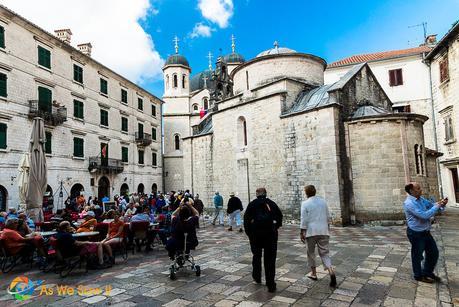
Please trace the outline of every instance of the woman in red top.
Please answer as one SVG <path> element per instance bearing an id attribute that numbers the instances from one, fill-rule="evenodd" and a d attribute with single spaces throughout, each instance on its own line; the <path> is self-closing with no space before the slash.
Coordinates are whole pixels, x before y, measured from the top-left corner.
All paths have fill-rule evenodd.
<path id="1" fill-rule="evenodd" d="M 124 222 L 120 220 L 120 214 L 117 212 L 115 212 L 113 217 L 114 219 L 109 225 L 107 234 L 106 238 L 102 241 L 100 242 L 102 243 L 104 248 L 109 256 L 111 262 L 114 263 L 114 259 L 112 249 L 110 245 L 113 244 L 117 244 L 122 242 L 123 238 L 123 234 Z"/>

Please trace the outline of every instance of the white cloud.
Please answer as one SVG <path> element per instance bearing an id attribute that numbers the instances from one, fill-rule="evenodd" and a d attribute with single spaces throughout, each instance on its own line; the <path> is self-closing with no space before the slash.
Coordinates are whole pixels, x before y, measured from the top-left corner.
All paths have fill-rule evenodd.
<path id="1" fill-rule="evenodd" d="M 200 10 L 203 17 L 212 22 L 217 24 L 221 28 L 227 28 L 229 20 L 232 17 L 234 9 L 233 0 L 198 0 L 198 7 Z"/>
<path id="2" fill-rule="evenodd" d="M 148 0 L 83 0 L 73 1 L 51 0 L 0 0 L 0 3 L 53 34 L 55 29 L 68 28 L 72 29 L 72 45 L 75 46 L 80 43 L 90 42 L 93 46 L 92 57 L 106 66 L 127 78 L 135 82 L 141 83 L 149 79 L 158 79 L 162 73 L 161 68 L 164 61 L 156 50 L 151 36 L 143 30 L 138 21 L 145 21 L 149 14 L 158 14 L 157 10 L 153 8 Z"/>
<path id="3" fill-rule="evenodd" d="M 194 26 L 193 30 L 190 35 L 191 38 L 204 37 L 210 37 L 212 33 L 212 31 L 216 31 L 215 30 L 208 26 L 202 23 L 198 23 Z"/>

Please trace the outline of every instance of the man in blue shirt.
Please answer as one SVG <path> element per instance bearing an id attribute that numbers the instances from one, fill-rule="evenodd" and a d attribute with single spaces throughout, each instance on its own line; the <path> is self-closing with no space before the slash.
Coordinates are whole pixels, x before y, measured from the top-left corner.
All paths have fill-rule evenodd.
<path id="1" fill-rule="evenodd" d="M 407 222 L 407 235 L 412 247 L 411 252 L 412 266 L 415 280 L 430 283 L 441 280 L 433 272 L 437 263 L 439 252 L 435 241 L 430 233 L 431 223 L 431 218 L 439 211 L 443 211 L 445 206 L 448 202 L 448 198 L 443 199 L 437 203 L 433 203 L 422 197 L 422 189 L 418 183 L 414 182 L 405 185 L 405 191 L 409 194 L 404 203 L 404 210 Z M 420 265 L 424 257 L 424 266 Z M 425 252 L 425 257 L 422 256 Z"/>
<path id="2" fill-rule="evenodd" d="M 218 218 L 219 221 L 219 224 L 222 225 L 224 224 L 224 220 L 223 213 L 224 215 L 223 208 L 223 198 L 219 193 L 217 190 L 215 193 L 215 196 L 213 197 L 213 201 L 215 208 L 215 215 L 213 220 L 212 225 L 216 225 L 215 224 Z"/>

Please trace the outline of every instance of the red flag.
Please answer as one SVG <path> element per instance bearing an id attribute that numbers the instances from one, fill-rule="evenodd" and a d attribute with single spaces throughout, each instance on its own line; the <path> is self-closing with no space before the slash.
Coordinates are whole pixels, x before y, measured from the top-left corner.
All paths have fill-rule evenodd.
<path id="1" fill-rule="evenodd" d="M 206 115 L 207 111 L 201 108 L 200 113 L 200 118 L 202 118 Z"/>
<path id="2" fill-rule="evenodd" d="M 105 158 L 106 158 L 107 150 L 107 145 L 106 145 L 102 148 L 101 153 L 102 157 Z"/>

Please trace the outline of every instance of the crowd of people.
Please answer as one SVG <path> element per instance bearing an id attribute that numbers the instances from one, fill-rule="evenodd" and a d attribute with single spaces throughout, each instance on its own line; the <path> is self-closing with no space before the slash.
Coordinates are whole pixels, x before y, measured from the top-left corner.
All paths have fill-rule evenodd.
<path id="1" fill-rule="evenodd" d="M 56 238 L 66 252 L 97 255 L 99 269 L 105 267 L 114 263 L 112 245 L 119 243 L 122 239 L 126 222 L 155 222 L 159 215 L 163 215 L 170 231 L 159 235 L 172 260 L 184 242 L 184 233 L 188 233 L 186 254 L 199 244 L 196 231 L 199 226 L 199 216 L 203 215 L 204 205 L 198 194 L 193 195 L 187 190 L 165 194 L 153 193 L 149 195 L 134 193 L 128 196 L 116 196 L 114 204 L 104 210 L 98 199 L 90 197 L 87 201 L 82 194 L 65 202 L 66 207 L 58 211 L 53 218 L 60 220 Z M 252 278 L 257 283 L 261 283 L 262 266 L 261 261 L 263 254 L 266 284 L 270 293 L 276 291 L 275 277 L 278 231 L 282 225 L 283 215 L 276 203 L 267 197 L 266 188 L 257 188 L 256 198 L 247 205 L 242 222 L 241 215 L 244 209 L 242 202 L 233 192 L 229 194 L 226 212 L 228 216 L 228 231 L 233 231 L 233 226 L 248 236 L 252 255 Z M 432 283 L 441 280 L 433 273 L 438 257 L 438 251 L 434 238 L 430 235 L 431 219 L 438 211 L 443 211 L 448 201 L 447 197 L 434 204 L 422 197 L 422 189 L 418 183 L 409 183 L 404 187 L 408 195 L 403 206 L 407 221 L 407 235 L 412 246 L 411 253 L 414 278 L 419 281 Z M 317 281 L 316 247 L 324 267 L 330 275 L 330 286 L 335 288 L 337 281 L 329 253 L 329 243 L 331 219 L 327 204 L 324 199 L 316 195 L 316 189 L 312 184 L 304 187 L 306 200 L 301 203 L 300 239 L 307 247 L 307 257 L 310 270 L 306 277 Z M 11 207 L 8 212 L 0 212 L 0 225 L 5 225 L 0 237 L 13 252 L 37 250 L 39 262 L 46 262 L 46 253 L 43 238 L 34 234 L 35 224 L 24 212 Z M 110 220 L 106 237 L 99 242 L 81 241 L 74 239 L 72 233 L 93 231 L 97 223 L 107 219 Z M 213 198 L 214 215 L 211 223 L 215 226 L 218 220 L 220 225 L 224 225 L 224 199 L 217 190 Z M 148 237 L 145 250 L 151 249 L 150 245 L 154 238 Z M 75 217 L 84 219 L 75 225 Z"/>

